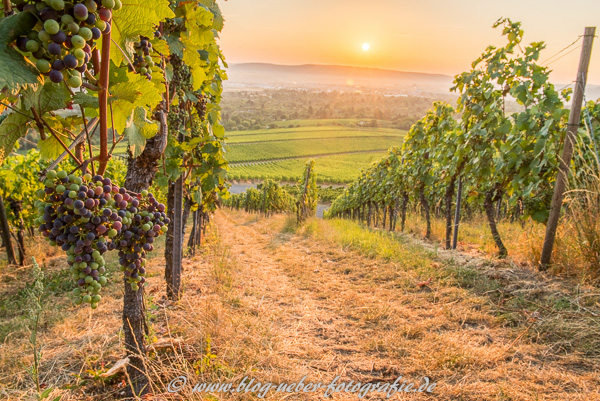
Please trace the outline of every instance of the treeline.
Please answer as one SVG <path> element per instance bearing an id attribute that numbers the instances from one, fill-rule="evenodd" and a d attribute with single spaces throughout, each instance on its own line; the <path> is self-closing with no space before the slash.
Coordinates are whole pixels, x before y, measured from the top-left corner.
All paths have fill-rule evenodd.
<path id="1" fill-rule="evenodd" d="M 318 91 L 281 89 L 274 90 L 243 92 L 227 92 L 222 100 L 224 126 L 228 131 L 270 128 L 269 124 L 276 121 L 303 119 L 366 119 L 369 126 L 377 126 L 377 120 L 385 120 L 390 122 L 392 128 L 407 129 L 418 120 L 430 106 L 433 99 L 413 96 L 388 96 L 375 92 L 356 93 L 335 91 Z"/>

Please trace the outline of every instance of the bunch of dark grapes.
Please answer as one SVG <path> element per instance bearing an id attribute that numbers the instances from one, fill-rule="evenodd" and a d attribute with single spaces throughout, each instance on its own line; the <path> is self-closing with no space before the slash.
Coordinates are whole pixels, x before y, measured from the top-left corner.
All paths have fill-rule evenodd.
<path id="1" fill-rule="evenodd" d="M 96 45 L 95 41 L 101 37 L 102 33 L 110 33 L 111 26 L 112 10 L 119 10 L 122 6 L 121 0 L 19 0 L 13 1 L 20 12 L 32 12 L 41 21 L 25 36 L 21 36 L 16 39 L 16 45 L 21 51 L 30 55 L 30 59 L 41 73 L 48 76 L 52 82 L 58 83 L 65 81 L 70 87 L 77 88 L 82 85 L 82 74 L 87 70 L 92 51 Z"/>
<path id="2" fill-rule="evenodd" d="M 145 276 L 146 254 L 154 249 L 153 242 L 157 236 L 166 232 L 169 221 L 165 213 L 165 206 L 157 201 L 152 194 L 145 191 L 132 198 L 124 190 L 114 196 L 116 203 L 121 199 L 121 203 L 129 201 L 127 209 L 119 211 L 124 221 L 122 231 L 115 241 L 116 246 L 119 251 L 119 262 L 124 275 L 134 291 L 145 283 Z"/>
<path id="3" fill-rule="evenodd" d="M 151 74 L 151 69 L 155 64 L 150 54 L 152 50 L 152 45 L 149 38 L 144 36 L 140 36 L 140 41 L 134 43 L 134 48 L 135 54 L 133 60 L 133 66 L 136 72 L 146 76 L 150 81 L 152 77 Z"/>
<path id="4" fill-rule="evenodd" d="M 100 300 L 99 290 L 106 283 L 104 253 L 113 247 L 106 237 L 116 236 L 122 224 L 121 219 L 112 208 L 112 193 L 118 192 L 119 188 L 113 185 L 109 179 L 98 176 L 92 177 L 89 173 L 82 177 L 68 174 L 64 171 L 48 171 L 44 190 L 39 190 L 37 195 L 40 199 L 37 204 L 40 224 L 39 230 L 51 245 L 60 246 L 67 254 L 67 259 L 73 279 L 77 280 L 78 287 L 72 292 L 77 305 L 83 302 L 90 303 L 94 309 Z"/>
<path id="5" fill-rule="evenodd" d="M 99 290 L 106 284 L 104 253 L 119 248 L 120 252 L 135 253 L 139 249 L 137 258 L 130 258 L 136 267 L 135 276 L 125 270 L 125 275 L 132 284 L 132 288 L 137 289 L 138 283 L 142 283 L 145 272 L 142 268 L 146 251 L 151 251 L 154 237 L 166 231 L 164 210 L 164 206 L 150 196 L 140 206 L 140 199 L 144 199 L 143 195 L 132 196 L 124 189 L 113 184 L 110 179 L 97 175 L 93 177 L 88 173 L 81 177 L 68 174 L 64 171 L 47 171 L 44 190 L 39 190 L 37 194 L 40 199 L 35 202 L 39 215 L 40 231 L 52 246 L 60 246 L 67 254 L 67 260 L 73 279 L 77 281 L 78 287 L 73 292 L 73 297 L 76 304 L 89 303 L 94 310 L 100 300 Z M 146 219 L 149 215 L 153 226 L 146 225 Z M 140 228 L 139 221 L 144 222 Z"/>

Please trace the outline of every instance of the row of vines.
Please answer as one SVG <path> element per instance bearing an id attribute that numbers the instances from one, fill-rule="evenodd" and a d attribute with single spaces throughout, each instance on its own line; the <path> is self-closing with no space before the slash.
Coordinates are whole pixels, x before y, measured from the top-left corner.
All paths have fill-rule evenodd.
<path id="1" fill-rule="evenodd" d="M 426 222 L 426 238 L 431 236 L 431 214 L 435 213 L 446 221 L 445 246 L 451 248 L 459 217 L 481 212 L 485 215 L 500 257 L 506 257 L 507 251 L 497 227 L 498 218 L 502 216 L 516 220 L 529 218 L 544 224 L 548 218 L 569 112 L 565 105 L 570 99 L 571 89 L 557 90 L 549 80 L 550 70 L 537 62 L 545 45 L 539 41 L 526 46 L 522 43 L 523 31 L 520 23 L 502 19 L 493 27 L 501 27 L 507 40 L 503 48 L 491 46 L 472 63 L 472 69 L 455 77 L 453 90 L 459 95 L 456 107 L 444 102 L 436 102 L 421 120 L 412 126 L 402 146 L 390 150 L 389 155 L 363 172 L 332 205 L 328 216 L 356 219 L 395 230 L 399 217 L 400 229 L 404 229 L 407 211 L 411 208 L 422 213 Z M 583 112 L 575 146 L 571 180 L 572 185 L 598 170 L 598 145 L 600 141 L 600 102 L 588 102 Z M 518 102 L 518 112 L 506 113 L 507 101 Z"/>
<path id="2" fill-rule="evenodd" d="M 193 224 L 188 244 L 192 254 L 201 240 L 201 235 L 220 198 L 227 199 L 227 163 L 224 158 L 225 132 L 220 119 L 220 103 L 226 64 L 217 41 L 224 22 L 216 0 L 157 0 L 153 2 L 110 0 L 3 0 L 0 24 L 0 200 L 7 199 L 6 220 L 16 231 L 20 262 L 24 263 L 26 253 L 24 235 L 34 236 L 36 230 L 52 245 L 63 249 L 73 281 L 73 299 L 76 304 L 87 303 L 94 309 L 102 299 L 100 293 L 107 280 L 104 253 L 118 251 L 124 286 L 123 326 L 124 340 L 129 360 L 127 372 L 131 385 L 128 391 L 138 396 L 150 390 L 144 364 L 146 327 L 144 309 L 145 266 L 147 254 L 153 251 L 155 238 L 166 233 L 165 272 L 169 299 L 176 300 L 181 297 L 181 264 L 185 223 L 192 212 Z M 112 156 L 112 152 L 121 142 L 126 143 L 129 156 L 126 162 Z M 7 224 L 2 227 L 4 246 L 11 252 L 9 229 Z M 18 152 L 19 142 L 36 146 L 25 154 Z"/>
<path id="3" fill-rule="evenodd" d="M 318 199 L 317 175 L 315 169 L 315 163 L 313 159 L 307 162 L 302 178 L 296 186 L 292 187 L 287 190 L 276 182 L 272 180 L 268 179 L 258 184 L 256 188 L 249 188 L 243 193 L 230 195 L 230 197 L 224 201 L 224 205 L 232 209 L 241 210 L 248 212 L 260 213 L 267 216 L 277 213 L 296 213 L 297 220 L 298 224 L 310 217 L 316 214 Z"/>

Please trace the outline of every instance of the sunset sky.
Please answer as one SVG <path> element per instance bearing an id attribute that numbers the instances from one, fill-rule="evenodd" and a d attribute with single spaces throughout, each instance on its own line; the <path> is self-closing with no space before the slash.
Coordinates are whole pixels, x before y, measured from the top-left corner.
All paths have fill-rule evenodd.
<path id="1" fill-rule="evenodd" d="M 575 0 L 568 2 L 561 0 L 410 0 L 230 0 L 219 2 L 226 20 L 220 43 L 229 63 L 264 62 L 283 64 L 330 64 L 371 67 L 452 75 L 465 71 L 489 44 L 502 45 L 501 30 L 490 28 L 500 16 L 523 22 L 526 42 L 545 41 L 548 48 L 542 53 L 541 61 L 548 59 L 577 39 L 583 32 L 585 26 L 600 26 L 600 0 Z M 554 82 L 567 84 L 575 79 L 580 51 L 580 41 L 565 52 L 573 51 L 549 65 L 554 71 L 552 77 Z M 600 85 L 600 39 L 595 38 L 588 83 Z"/>

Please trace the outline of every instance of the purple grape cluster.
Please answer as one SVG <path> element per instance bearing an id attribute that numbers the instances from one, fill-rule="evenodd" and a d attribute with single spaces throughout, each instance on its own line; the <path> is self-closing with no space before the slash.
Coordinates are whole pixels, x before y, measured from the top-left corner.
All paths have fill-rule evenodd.
<path id="1" fill-rule="evenodd" d="M 155 64 L 150 54 L 152 50 L 152 44 L 150 43 L 150 39 L 144 36 L 140 36 L 140 41 L 134 43 L 134 47 L 135 53 L 133 60 L 133 66 L 136 72 L 146 76 L 150 81 L 152 78 L 151 73 L 151 69 Z"/>
<path id="2" fill-rule="evenodd" d="M 102 255 L 108 251 L 118 249 L 121 261 L 126 260 L 131 263 L 124 265 L 125 275 L 135 291 L 145 282 L 144 256 L 153 249 L 152 243 L 155 237 L 166 231 L 168 220 L 164 213 L 165 207 L 150 195 L 137 194 L 133 196 L 124 189 L 113 184 L 110 179 L 97 175 L 93 177 L 88 173 L 83 176 L 69 175 L 64 171 L 51 171 L 46 172 L 45 189 L 37 191 L 38 199 L 35 204 L 38 209 L 39 230 L 51 245 L 61 247 L 67 254 L 67 260 L 73 279 L 77 281 L 78 287 L 72 292 L 75 304 L 90 303 L 92 308 L 96 308 L 101 298 L 99 292 L 101 288 L 107 282 L 105 261 Z"/>
<path id="3" fill-rule="evenodd" d="M 147 191 L 143 191 L 131 200 L 125 212 L 123 230 L 115 241 L 117 249 L 119 249 L 119 263 L 126 278 L 135 292 L 145 281 L 146 254 L 154 249 L 153 243 L 156 237 L 167 231 L 169 221 L 165 213 L 165 206 L 157 201 L 152 194 Z"/>
<path id="4" fill-rule="evenodd" d="M 69 175 L 64 171 L 48 171 L 44 190 L 39 190 L 37 195 L 40 199 L 37 204 L 40 224 L 39 230 L 51 245 L 60 246 L 67 254 L 67 259 L 73 279 L 77 280 L 78 288 L 73 291 L 76 304 L 84 302 L 90 303 L 94 309 L 100 300 L 99 290 L 106 283 L 104 253 L 115 247 L 107 241 L 108 237 L 115 236 L 122 224 L 121 219 L 113 210 L 111 195 L 120 189 L 113 185 L 110 179 L 86 174 L 83 178 L 73 175 Z"/>
<path id="5" fill-rule="evenodd" d="M 112 10 L 119 10 L 122 6 L 121 0 L 19 0 L 14 2 L 18 11 L 34 13 L 41 22 L 27 35 L 16 38 L 16 46 L 23 52 L 29 55 L 31 60 L 36 66 L 40 73 L 49 77 L 52 82 L 59 83 L 65 81 L 70 87 L 77 88 L 82 85 L 82 75 L 87 70 L 91 57 L 91 53 L 96 45 L 95 41 L 101 37 L 102 33 L 110 33 L 111 26 Z"/>

